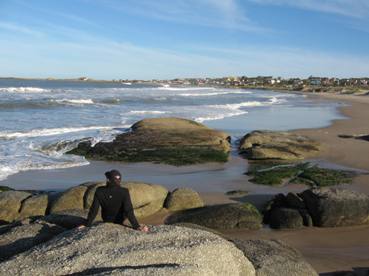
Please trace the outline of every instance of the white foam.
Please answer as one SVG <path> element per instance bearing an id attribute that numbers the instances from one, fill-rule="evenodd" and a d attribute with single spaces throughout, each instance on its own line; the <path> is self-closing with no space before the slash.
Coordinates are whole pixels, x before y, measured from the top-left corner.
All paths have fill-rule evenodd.
<path id="1" fill-rule="evenodd" d="M 286 101 L 273 96 L 269 97 L 269 101 L 265 102 L 253 101 L 248 101 L 239 103 L 231 104 L 215 105 L 211 105 L 203 106 L 208 109 L 208 108 L 212 109 L 219 110 L 217 114 L 212 116 L 202 117 L 198 117 L 194 119 L 196 121 L 201 123 L 205 121 L 218 120 L 220 120 L 226 118 L 247 114 L 248 112 L 244 110 L 241 110 L 241 108 L 246 107 L 251 107 L 266 106 L 280 103 Z"/>
<path id="2" fill-rule="evenodd" d="M 156 88 L 156 89 L 172 91 L 189 91 L 206 90 L 215 90 L 215 88 L 211 87 L 174 87 L 164 86 L 166 87 L 162 87 Z"/>
<path id="3" fill-rule="evenodd" d="M 231 91 L 227 92 L 218 92 L 200 93 L 183 93 L 178 95 L 178 96 L 189 97 L 193 97 L 210 96 L 224 95 L 233 94 L 250 94 L 253 92 L 244 91 L 246 92 L 232 91 L 234 92 Z"/>
<path id="4" fill-rule="evenodd" d="M 49 92 L 52 90 L 46 89 L 35 87 L 7 87 L 5 88 L 0 88 L 0 92 L 17 93 L 44 93 Z"/>
<path id="5" fill-rule="evenodd" d="M 91 130 L 108 130 L 116 128 L 127 128 L 131 127 L 127 125 L 123 125 L 121 126 L 100 126 L 78 127 L 60 128 L 40 129 L 36 129 L 26 132 L 0 132 L 0 138 L 10 139 L 13 138 L 21 138 L 28 137 L 26 138 L 37 137 L 51 136 L 58 135 L 68 133 L 79 132 Z"/>
<path id="6" fill-rule="evenodd" d="M 15 174 L 22 171 L 37 170 L 59 169 L 76 167 L 88 165 L 90 163 L 86 160 L 83 160 L 79 161 L 69 161 L 51 164 L 43 164 L 35 163 L 25 164 L 21 162 L 19 164 L 11 166 L 6 166 L 0 167 L 0 181 L 5 179 L 11 175 Z"/>
<path id="7" fill-rule="evenodd" d="M 270 100 L 266 102 L 254 101 L 249 101 L 238 103 L 233 104 L 215 105 L 208 105 L 207 107 L 213 108 L 226 109 L 234 110 L 238 110 L 243 107 L 253 107 L 266 106 L 280 103 L 285 101 L 286 100 L 275 98 L 277 97 L 270 97 Z"/>
<path id="8" fill-rule="evenodd" d="M 51 100 L 51 101 L 64 104 L 74 104 L 78 105 L 89 104 L 94 104 L 94 101 L 91 99 L 61 99 L 57 100 Z"/>
<path id="9" fill-rule="evenodd" d="M 154 111 L 146 110 L 148 111 L 142 110 L 138 110 L 134 111 L 131 111 L 128 113 L 133 114 L 163 114 L 172 113 L 168 111 L 160 111 L 152 110 Z"/>
<path id="10" fill-rule="evenodd" d="M 243 115 L 249 113 L 246 111 L 240 111 L 236 112 L 223 114 L 219 114 L 212 116 L 204 117 L 200 117 L 193 119 L 196 121 L 200 123 L 203 123 L 205 121 L 220 120 L 226 118 Z"/>

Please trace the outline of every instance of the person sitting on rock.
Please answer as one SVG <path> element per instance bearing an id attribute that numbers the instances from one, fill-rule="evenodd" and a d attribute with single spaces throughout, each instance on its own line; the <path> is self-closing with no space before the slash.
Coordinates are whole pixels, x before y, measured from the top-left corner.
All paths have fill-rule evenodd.
<path id="1" fill-rule="evenodd" d="M 123 224 L 123 222 L 127 217 L 134 230 L 135 229 L 145 232 L 148 232 L 148 227 L 145 225 L 140 225 L 137 220 L 134 214 L 131 200 L 128 189 L 124 188 L 120 186 L 121 180 L 121 175 L 119 171 L 115 170 L 112 170 L 105 173 L 107 180 L 107 186 L 102 186 L 97 188 L 94 197 L 93 202 L 90 208 L 87 219 L 86 226 L 91 226 L 92 223 L 97 215 L 100 205 L 101 207 L 101 215 L 104 222 L 107 222 L 119 224 Z M 82 228 L 85 226 L 81 226 L 78 228 Z"/>

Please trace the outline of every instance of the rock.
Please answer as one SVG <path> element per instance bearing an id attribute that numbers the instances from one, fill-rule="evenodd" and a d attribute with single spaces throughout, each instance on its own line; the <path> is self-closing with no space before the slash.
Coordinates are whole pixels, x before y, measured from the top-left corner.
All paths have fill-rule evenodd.
<path id="1" fill-rule="evenodd" d="M 270 225 L 273 228 L 299 228 L 303 226 L 312 226 L 312 220 L 306 208 L 305 204 L 300 196 L 294 193 L 288 193 L 286 197 L 284 194 L 278 194 L 271 200 L 267 204 L 263 211 L 263 222 Z"/>
<path id="2" fill-rule="evenodd" d="M 297 209 L 305 209 L 306 207 L 304 201 L 295 193 L 291 193 L 291 192 L 287 194 L 286 199 L 285 197 L 287 207 Z"/>
<path id="3" fill-rule="evenodd" d="M 151 184 L 136 182 L 124 182 L 122 187 L 128 188 L 129 192 L 136 217 L 140 218 L 149 216 L 157 212 L 163 208 L 165 199 L 166 199 L 168 192 L 166 188 L 160 185 Z"/>
<path id="4" fill-rule="evenodd" d="M 151 118 L 139 121 L 132 126 L 132 131 L 118 135 L 113 142 L 100 142 L 92 147 L 90 142 L 81 142 L 78 147 L 68 153 L 73 154 L 82 155 L 89 159 L 136 162 L 157 162 L 178 165 L 212 162 L 226 162 L 230 150 L 229 135 L 223 132 L 211 129 L 199 123 L 189 120 L 177 118 Z"/>
<path id="5" fill-rule="evenodd" d="M 47 241 L 65 230 L 64 228 L 51 224 L 43 222 L 36 223 L 25 225 L 21 225 L 14 227 L 8 231 L 4 234 L 0 235 L 0 261 L 3 261 L 19 253 L 26 251 L 34 246 Z"/>
<path id="6" fill-rule="evenodd" d="M 199 194 L 195 191 L 191 189 L 187 188 L 178 188 L 169 194 L 166 200 L 165 205 L 166 208 L 171 211 L 177 211 L 195 208 L 203 207 L 204 203 Z"/>
<path id="7" fill-rule="evenodd" d="M 6 191 L 0 193 L 0 222 L 3 222 L 8 223 L 13 221 L 19 217 L 19 211 L 21 207 L 22 201 L 31 196 L 31 194 L 26 192 L 16 191 Z"/>
<path id="8" fill-rule="evenodd" d="M 231 243 L 216 235 L 205 231 L 173 226 L 151 226 L 151 233 L 144 233 L 113 224 L 105 223 L 79 230 L 73 230 L 62 233 L 50 241 L 27 252 L 18 255 L 7 261 L 3 262 L 0 268 L 0 275 L 47 275 L 51 272 L 55 275 L 65 275 L 70 274 L 81 275 L 85 274 L 114 275 L 251 275 L 255 275 L 255 271 L 252 265 L 244 255 Z"/>
<path id="9" fill-rule="evenodd" d="M 271 211 L 269 223 L 271 228 L 279 229 L 288 228 L 292 229 L 301 228 L 303 227 L 303 219 L 298 210 L 294 209 L 286 208 L 276 208 Z"/>
<path id="10" fill-rule="evenodd" d="M 0 186 L 0 192 L 9 191 L 14 190 L 12 188 L 5 186 Z"/>
<path id="11" fill-rule="evenodd" d="M 69 189 L 64 192 L 51 204 L 50 213 L 54 213 L 66 210 L 75 209 L 79 209 L 83 210 L 84 208 L 84 195 L 87 190 L 87 186 L 77 186 Z"/>
<path id="12" fill-rule="evenodd" d="M 299 276 L 317 276 L 318 274 L 312 267 L 311 265 L 306 262 L 298 251 L 277 240 L 233 240 L 234 243 L 252 263 L 256 270 L 256 275 L 261 276 L 274 276 L 278 275 Z"/>
<path id="13" fill-rule="evenodd" d="M 226 192 L 225 195 L 230 196 L 244 196 L 248 194 L 248 191 L 244 190 L 233 190 Z"/>
<path id="14" fill-rule="evenodd" d="M 183 227 L 188 227 L 186 228 L 201 230 L 209 232 L 219 236 L 223 238 L 228 240 L 228 239 L 225 235 L 220 232 L 213 229 L 208 228 L 197 224 L 187 223 L 176 223 L 172 225 L 174 226 Z"/>
<path id="15" fill-rule="evenodd" d="M 319 144 L 316 142 L 306 137 L 286 132 L 260 131 L 253 131 L 242 138 L 239 145 L 239 152 L 242 154 L 246 154 L 247 158 L 257 160 L 266 160 L 270 159 L 281 160 L 296 160 L 310 157 L 319 152 Z"/>
<path id="16" fill-rule="evenodd" d="M 48 195 L 46 194 L 39 194 L 41 195 L 37 195 L 30 197 L 23 201 L 20 211 L 19 218 L 24 218 L 34 216 L 43 216 L 45 215 L 48 204 Z"/>
<path id="17" fill-rule="evenodd" d="M 287 205 L 286 196 L 283 194 L 277 194 L 276 196 L 267 202 L 262 212 L 263 214 L 263 223 L 268 224 L 270 223 L 270 218 L 272 210 L 276 208 L 286 207 Z"/>
<path id="18" fill-rule="evenodd" d="M 257 229 L 261 228 L 262 217 L 257 209 L 252 205 L 248 203 L 242 204 L 227 204 L 217 205 L 183 211 L 168 217 L 166 223 L 170 224 L 182 222 L 197 224 L 206 227 L 213 229 L 233 229 L 237 228 L 244 229 Z"/>
<path id="19" fill-rule="evenodd" d="M 307 190 L 300 194 L 303 199 L 308 211 L 311 216 L 315 226 L 326 227 L 346 226 L 368 224 L 369 222 L 369 196 L 352 191 L 340 189 L 334 189 L 323 188 L 319 189 L 315 189 Z"/>

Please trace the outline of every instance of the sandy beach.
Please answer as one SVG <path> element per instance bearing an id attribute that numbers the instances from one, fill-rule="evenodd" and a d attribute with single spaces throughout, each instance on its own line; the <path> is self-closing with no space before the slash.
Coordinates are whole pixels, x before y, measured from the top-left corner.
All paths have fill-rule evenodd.
<path id="1" fill-rule="evenodd" d="M 308 186 L 300 185 L 291 185 L 283 187 L 275 187 L 256 185 L 250 182 L 248 176 L 244 174 L 247 170 L 248 162 L 233 151 L 229 162 L 222 164 L 209 164 L 178 167 L 163 165 L 153 165 L 149 163 L 127 163 L 92 161 L 86 166 L 65 169 L 24 171 L 10 177 L 1 183 L 17 189 L 38 189 L 61 190 L 88 181 L 97 181 L 104 180 L 103 173 L 113 167 L 122 171 L 125 180 L 129 180 L 160 184 L 171 190 L 178 187 L 189 187 L 199 192 L 206 204 L 215 204 L 235 202 L 250 202 L 260 209 L 275 193 L 298 192 L 305 190 Z M 279 231 L 266 228 L 259 231 L 233 231 L 223 233 L 231 238 L 244 239 L 279 239 L 294 247 L 300 251 L 309 263 L 320 273 L 325 273 L 344 270 L 350 270 L 355 267 L 369 267 L 369 226 L 360 226 L 356 227 L 330 228 L 316 228 L 312 227 L 299 230 L 283 230 Z M 352 184 L 342 187 L 369 194 L 369 175 L 365 174 L 369 169 L 369 142 L 352 138 L 343 139 L 338 135 L 357 135 L 369 133 L 369 126 L 367 122 L 369 115 L 369 97 L 356 96 L 312 94 L 308 97 L 344 103 L 339 112 L 348 118 L 333 121 L 330 126 L 317 129 L 301 129 L 292 131 L 310 137 L 322 143 L 322 151 L 313 161 L 323 164 L 327 163 L 331 167 L 339 167 L 363 170 L 363 174 L 355 178 Z M 153 224 L 161 224 L 169 213 L 164 210 L 153 216 L 144 219 L 142 223 Z M 240 197 L 226 196 L 225 192 L 238 189 L 247 190 L 248 194 Z"/>

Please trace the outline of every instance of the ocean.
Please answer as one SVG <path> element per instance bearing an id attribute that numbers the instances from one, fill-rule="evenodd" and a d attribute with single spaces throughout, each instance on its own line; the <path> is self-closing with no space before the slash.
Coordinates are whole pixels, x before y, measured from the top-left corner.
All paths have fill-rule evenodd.
<path id="1" fill-rule="evenodd" d="M 21 171 L 76 167 L 90 164 L 85 158 L 64 154 L 76 145 L 73 141 L 84 138 L 90 139 L 95 143 L 102 141 L 111 141 L 118 134 L 127 131 L 134 122 L 149 117 L 180 117 L 194 120 L 210 127 L 226 131 L 232 135 L 234 141 L 250 131 L 258 129 L 281 130 L 322 127 L 330 124 L 331 120 L 343 118 L 337 111 L 338 103 L 310 99 L 303 95 L 270 91 L 205 87 L 177 87 L 99 82 L 0 79 L 0 181 Z"/>

